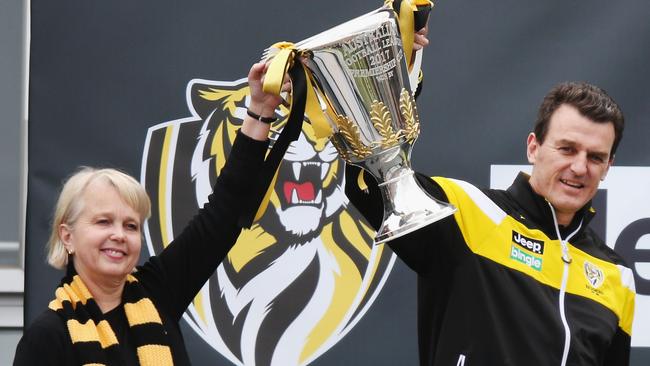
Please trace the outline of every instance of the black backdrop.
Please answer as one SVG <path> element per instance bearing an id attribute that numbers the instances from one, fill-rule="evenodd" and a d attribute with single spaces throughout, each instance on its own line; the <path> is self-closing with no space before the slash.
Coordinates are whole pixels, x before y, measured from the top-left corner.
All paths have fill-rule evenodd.
<path id="1" fill-rule="evenodd" d="M 62 179 L 80 165 L 119 167 L 138 177 L 147 129 L 158 123 L 188 116 L 184 92 L 190 79 L 235 80 L 246 76 L 251 63 L 258 59 L 262 49 L 279 40 L 297 41 L 380 6 L 380 1 L 296 1 L 252 2 L 191 0 L 180 2 L 167 0 L 61 1 L 31 0 L 31 52 L 29 106 L 29 163 L 26 249 L 25 324 L 30 324 L 50 299 L 61 274 L 44 265 L 44 249 L 53 205 Z M 647 143 L 650 132 L 650 2 L 643 0 L 562 0 L 542 1 L 500 0 L 494 1 L 440 0 L 431 14 L 429 38 L 432 44 L 427 48 L 423 67 L 425 78 L 424 89 L 418 103 L 423 132 L 413 154 L 413 166 L 418 170 L 464 179 L 488 186 L 490 164 L 525 164 L 525 140 L 541 98 L 552 85 L 565 80 L 585 80 L 605 88 L 620 104 L 628 118 L 625 137 L 617 155 L 616 166 L 650 166 L 650 152 Z M 417 361 L 414 275 L 398 261 L 380 296 L 356 327 L 342 340 L 312 364 L 415 365 Z M 189 331 L 186 337 L 195 365 L 229 364 Z M 637 347 L 633 354 L 633 365 L 649 364 L 650 352 Z"/>

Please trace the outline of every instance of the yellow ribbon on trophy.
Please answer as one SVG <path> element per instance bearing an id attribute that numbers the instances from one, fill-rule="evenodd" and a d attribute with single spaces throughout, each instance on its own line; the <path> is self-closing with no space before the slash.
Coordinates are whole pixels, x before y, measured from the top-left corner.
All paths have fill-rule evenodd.
<path id="1" fill-rule="evenodd" d="M 306 56 L 306 52 L 301 51 L 296 49 L 293 43 L 287 42 L 278 42 L 271 47 L 279 50 L 269 62 L 262 87 L 264 92 L 275 95 L 281 95 L 285 78 L 296 62 L 301 62 L 300 57 Z M 304 74 L 305 91 L 306 95 L 304 114 L 308 117 L 317 138 L 326 138 L 332 135 L 333 131 L 324 114 L 318 95 L 314 86 L 313 77 L 306 67 L 302 67 Z M 259 205 L 256 213 L 252 222 L 258 221 L 267 209 L 270 198 L 273 192 L 281 162 L 281 160 L 275 170 L 274 176 Z M 289 115 L 286 119 L 290 120 L 293 112 L 294 102 L 293 99 L 290 103 Z M 302 120 L 305 116 L 298 116 Z M 296 82 L 292 79 L 292 83 Z"/>
<path id="2" fill-rule="evenodd" d="M 280 95 L 285 76 L 294 62 L 301 62 L 298 58 L 304 55 L 302 51 L 295 49 L 295 46 L 289 42 L 280 42 L 271 46 L 280 50 L 271 60 L 264 79 L 263 88 L 264 92 L 276 95 Z M 325 138 L 331 136 L 333 131 L 325 116 L 313 82 L 313 76 L 305 67 L 307 97 L 305 109 L 305 113 L 311 123 L 317 138 Z"/>
<path id="3" fill-rule="evenodd" d="M 405 54 L 407 67 L 411 70 L 412 66 L 413 47 L 416 29 L 415 30 L 416 23 L 415 14 L 420 11 L 423 10 L 427 12 L 433 7 L 433 3 L 429 0 L 401 0 L 398 12 L 398 26 L 399 26 L 403 49 Z M 396 7 L 394 6 L 395 0 L 386 0 L 385 5 Z"/>
<path id="4" fill-rule="evenodd" d="M 398 16 L 400 32 L 402 41 L 402 44 L 406 59 L 406 64 L 410 70 L 415 35 L 414 22 L 414 12 L 417 11 L 417 7 L 408 0 L 401 0 L 400 10 Z M 405 11 L 410 10 L 412 11 Z"/>

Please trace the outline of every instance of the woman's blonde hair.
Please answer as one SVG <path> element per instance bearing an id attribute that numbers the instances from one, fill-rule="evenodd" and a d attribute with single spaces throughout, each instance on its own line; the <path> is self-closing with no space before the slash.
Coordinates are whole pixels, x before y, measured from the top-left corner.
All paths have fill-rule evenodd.
<path id="1" fill-rule="evenodd" d="M 101 180 L 114 187 L 122 199 L 140 215 L 140 225 L 150 216 L 151 205 L 150 200 L 145 190 L 139 182 L 129 175 L 117 170 L 108 168 L 102 169 L 87 167 L 81 167 L 78 171 L 69 177 L 63 186 L 56 205 L 50 235 L 47 246 L 48 250 L 47 260 L 50 265 L 58 269 L 64 269 L 68 262 L 68 254 L 59 236 L 59 228 L 62 223 L 73 226 L 84 208 L 83 195 L 86 188 L 90 183 L 96 180 Z"/>

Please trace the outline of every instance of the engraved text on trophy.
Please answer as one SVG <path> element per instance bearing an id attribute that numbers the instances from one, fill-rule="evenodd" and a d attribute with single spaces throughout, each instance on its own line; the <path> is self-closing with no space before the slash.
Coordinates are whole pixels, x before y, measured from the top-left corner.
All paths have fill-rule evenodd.
<path id="1" fill-rule="evenodd" d="M 401 47 L 395 47 L 396 43 L 401 43 L 400 38 L 396 36 L 396 29 L 389 23 L 384 23 L 380 27 L 373 31 L 363 33 L 342 44 L 345 61 L 350 70 L 351 76 L 358 78 L 362 78 L 373 77 L 377 80 L 386 80 L 394 75 L 394 69 L 403 57 L 403 52 Z"/>

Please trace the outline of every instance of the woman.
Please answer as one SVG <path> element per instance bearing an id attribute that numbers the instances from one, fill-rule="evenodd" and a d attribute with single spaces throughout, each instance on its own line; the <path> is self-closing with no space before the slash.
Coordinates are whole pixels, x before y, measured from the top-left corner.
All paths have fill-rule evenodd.
<path id="1" fill-rule="evenodd" d="M 67 271 L 48 308 L 25 332 L 17 347 L 14 365 L 186 365 L 190 364 L 178 322 L 188 305 L 234 244 L 241 230 L 237 223 L 241 200 L 252 192 L 254 183 L 251 174 L 260 170 L 268 145 L 269 121 L 280 101 L 279 97 L 262 92 L 261 80 L 266 68 L 262 62 L 251 67 L 248 77 L 251 94 L 249 113 L 239 131 L 228 160 L 221 172 L 209 200 L 178 237 L 173 240 L 160 255 L 152 257 L 142 266 L 135 268 L 140 253 L 143 221 L 150 215 L 150 201 L 143 187 L 132 177 L 112 169 L 82 169 L 66 181 L 58 200 L 49 244 L 48 262 L 55 267 Z"/>

